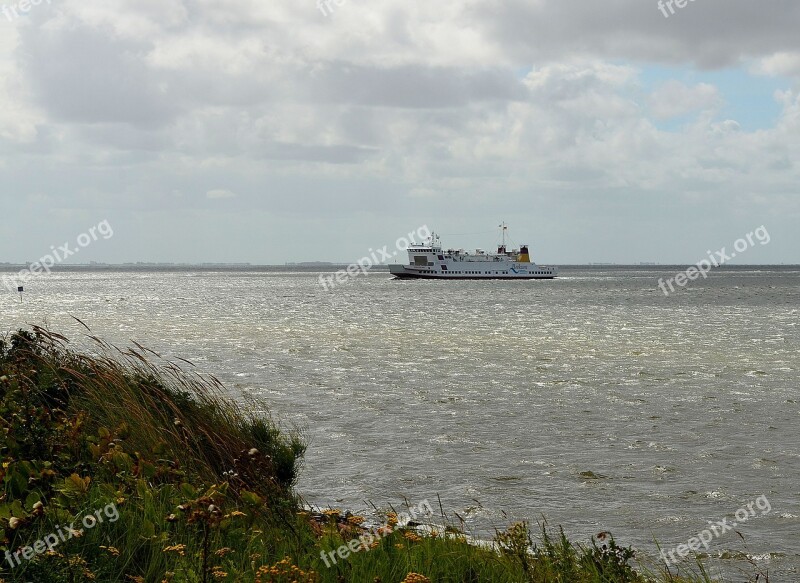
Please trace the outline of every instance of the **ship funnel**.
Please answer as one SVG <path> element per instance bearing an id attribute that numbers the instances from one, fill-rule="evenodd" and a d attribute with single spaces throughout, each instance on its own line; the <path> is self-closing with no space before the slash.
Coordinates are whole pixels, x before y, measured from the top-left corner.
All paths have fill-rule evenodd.
<path id="1" fill-rule="evenodd" d="M 530 259 L 528 247 L 527 245 L 522 245 L 517 258 L 517 262 L 524 263 L 530 263 Z"/>

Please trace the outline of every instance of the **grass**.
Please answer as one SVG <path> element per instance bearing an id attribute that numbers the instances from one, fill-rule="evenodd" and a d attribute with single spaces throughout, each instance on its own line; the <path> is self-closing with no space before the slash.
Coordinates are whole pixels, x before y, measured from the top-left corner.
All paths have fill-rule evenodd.
<path id="1" fill-rule="evenodd" d="M 95 354 L 75 352 L 63 336 L 35 327 L 0 341 L 0 439 L 2 494 L 0 501 L 0 578 L 5 581 L 62 582 L 207 582 L 211 581 L 421 583 L 432 582 L 587 583 L 710 582 L 702 570 L 679 577 L 662 569 L 652 572 L 636 562 L 634 552 L 603 532 L 586 545 L 575 545 L 561 532 L 542 527 L 534 540 L 526 523 L 518 523 L 497 534 L 491 546 L 469 544 L 461 525 L 450 524 L 443 510 L 426 529 L 400 525 L 396 513 L 386 513 L 382 537 L 364 541 L 358 551 L 327 566 L 321 554 L 332 552 L 365 536 L 364 519 L 341 511 L 312 512 L 303 508 L 293 489 L 305 449 L 299 434 L 281 432 L 271 419 L 248 412 L 263 409 L 232 401 L 215 378 L 194 374 L 144 348 L 119 350 L 95 338 Z"/>

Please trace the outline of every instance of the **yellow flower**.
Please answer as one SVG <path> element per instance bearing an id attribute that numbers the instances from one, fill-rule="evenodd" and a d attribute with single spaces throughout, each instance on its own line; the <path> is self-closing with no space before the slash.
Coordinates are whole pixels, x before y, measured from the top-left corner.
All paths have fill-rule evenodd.
<path id="1" fill-rule="evenodd" d="M 273 577 L 277 577 L 279 581 L 284 581 L 284 577 L 295 583 L 316 583 L 318 580 L 318 574 L 312 570 L 307 572 L 293 564 L 291 558 L 287 557 L 271 566 L 265 565 L 259 568 L 256 573 L 256 583 L 270 583 L 274 581 Z"/>
<path id="2" fill-rule="evenodd" d="M 420 574 L 411 572 L 406 577 L 401 583 L 431 583 L 430 579 Z"/>
<path id="3" fill-rule="evenodd" d="M 360 516 L 350 516 L 347 521 L 351 524 L 355 525 L 359 525 L 363 523 L 364 521 L 364 517 Z"/>
<path id="4" fill-rule="evenodd" d="M 181 556 L 185 556 L 186 545 L 180 544 L 165 547 L 161 552 L 176 552 Z"/>
<path id="5" fill-rule="evenodd" d="M 120 551 L 115 547 L 111 546 L 102 546 L 102 545 L 98 548 L 102 549 L 107 550 L 111 555 L 116 557 L 120 555 Z"/>

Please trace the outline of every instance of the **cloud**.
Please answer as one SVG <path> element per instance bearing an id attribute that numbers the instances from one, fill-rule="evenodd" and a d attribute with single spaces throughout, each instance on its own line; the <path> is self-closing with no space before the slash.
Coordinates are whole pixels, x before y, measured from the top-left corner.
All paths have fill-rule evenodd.
<path id="1" fill-rule="evenodd" d="M 754 73 L 772 76 L 783 76 L 800 77 L 800 51 L 796 52 L 779 52 L 762 59 L 754 66 L 751 69 Z"/>
<path id="2" fill-rule="evenodd" d="M 104 31 L 83 25 L 67 29 L 27 30 L 22 43 L 26 48 L 20 59 L 37 104 L 55 121 L 82 123 L 127 123 L 149 126 L 160 126 L 175 118 L 179 110 L 178 104 L 169 98 L 169 80 L 164 76 L 155 74 L 144 61 L 148 43 L 120 39 L 109 35 Z"/>
<path id="3" fill-rule="evenodd" d="M 392 221 L 417 223 L 418 215 L 479 223 L 507 208 L 536 219 L 548 212 L 577 254 L 593 245 L 572 227 L 580 223 L 589 234 L 614 222 L 625 232 L 635 225 L 714 213 L 722 224 L 765 212 L 779 218 L 800 218 L 795 192 L 800 179 L 800 122 L 797 79 L 800 74 L 800 4 L 792 0 L 771 0 L 769 10 L 751 0 L 697 1 L 665 20 L 654 0 L 443 0 L 430 4 L 385 0 L 341 5 L 328 19 L 311 3 L 205 0 L 181 0 L 165 5 L 154 0 L 109 0 L 100 4 L 65 0 L 39 9 L 5 29 L 0 41 L 0 158 L 4 212 L 26 225 L 45 195 L 51 212 L 157 214 L 166 222 L 182 208 L 192 220 L 214 222 L 223 208 L 231 228 L 265 213 L 327 225 L 331 217 L 365 216 L 374 227 Z M 769 103 L 757 102 L 707 71 L 734 72 L 768 96 Z M 236 199 L 207 216 L 192 207 L 192 191 L 213 199 Z M 740 116 L 768 107 L 771 117 L 756 124 Z M 320 228 L 314 232 L 316 248 L 325 248 L 334 236 Z M 9 246 L 22 239 L 7 231 Z"/>
<path id="4" fill-rule="evenodd" d="M 595 58 L 624 59 L 674 64 L 693 64 L 700 68 L 717 68 L 737 65 L 749 59 L 763 58 L 780 51 L 800 48 L 800 39 L 795 31 L 800 21 L 800 4 L 791 0 L 771 0 L 768 9 L 753 0 L 698 1 L 690 4 L 668 19 L 664 18 L 655 1 L 611 0 L 596 2 L 589 0 L 566 0 L 559 2 L 520 0 L 493 0 L 470 3 L 464 10 L 472 15 L 471 22 L 481 30 L 484 42 L 497 46 L 506 59 L 525 61 L 556 60 L 571 56 L 590 56 Z"/>
<path id="5" fill-rule="evenodd" d="M 206 198 L 211 199 L 227 199 L 236 197 L 235 193 L 229 190 L 223 189 L 216 189 L 210 190 L 206 193 Z"/>
<path id="6" fill-rule="evenodd" d="M 670 80 L 658 87 L 649 97 L 649 106 L 655 117 L 662 120 L 686 115 L 698 111 L 712 111 L 718 109 L 722 105 L 722 100 L 716 87 L 705 82 L 691 87 L 677 80 Z"/>

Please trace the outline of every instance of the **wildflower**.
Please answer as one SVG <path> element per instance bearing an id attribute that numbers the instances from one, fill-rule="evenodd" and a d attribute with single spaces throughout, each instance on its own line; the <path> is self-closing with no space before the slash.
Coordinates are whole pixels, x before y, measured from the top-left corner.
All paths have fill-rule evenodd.
<path id="1" fill-rule="evenodd" d="M 233 551 L 232 549 L 228 547 L 224 547 L 214 552 L 215 555 L 219 557 L 225 557 L 225 556 Z"/>
<path id="2" fill-rule="evenodd" d="M 405 531 L 407 532 L 403 532 L 403 537 L 412 542 L 420 542 L 422 539 L 419 535 L 415 534 L 416 533 Z"/>
<path id="3" fill-rule="evenodd" d="M 15 529 L 20 525 L 22 521 L 18 518 L 12 516 L 9 520 L 8 525 L 10 529 Z"/>
<path id="4" fill-rule="evenodd" d="M 276 578 L 282 582 L 284 577 L 295 583 L 316 583 L 318 580 L 318 574 L 313 570 L 305 571 L 293 564 L 291 558 L 287 557 L 271 566 L 265 565 L 259 568 L 256 573 L 256 583 L 270 583 Z M 266 580 L 261 578 L 267 576 Z"/>
<path id="5" fill-rule="evenodd" d="M 176 552 L 181 556 L 185 556 L 186 545 L 180 544 L 165 547 L 162 551 L 166 553 L 169 552 Z"/>
<path id="6" fill-rule="evenodd" d="M 431 583 L 430 579 L 418 573 L 410 572 L 401 583 Z"/>
<path id="7" fill-rule="evenodd" d="M 111 555 L 116 557 L 120 555 L 120 551 L 115 547 L 111 546 L 102 546 L 102 545 L 98 548 L 102 549 L 107 550 Z"/>
<path id="8" fill-rule="evenodd" d="M 323 511 L 323 513 L 331 523 L 336 523 L 341 512 L 337 509 L 330 509 Z"/>
<path id="9" fill-rule="evenodd" d="M 359 525 L 363 523 L 364 521 L 364 517 L 360 516 L 351 516 L 347 519 L 350 524 L 355 525 Z"/>
<path id="10" fill-rule="evenodd" d="M 176 522 L 178 519 L 176 515 L 172 513 L 166 517 L 166 521 L 169 522 Z"/>

